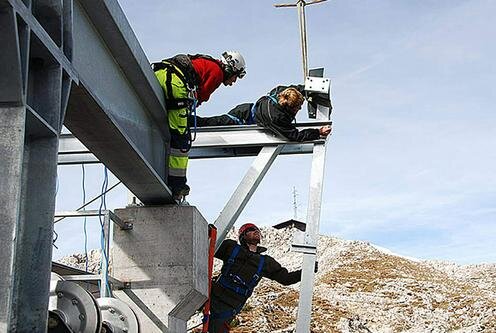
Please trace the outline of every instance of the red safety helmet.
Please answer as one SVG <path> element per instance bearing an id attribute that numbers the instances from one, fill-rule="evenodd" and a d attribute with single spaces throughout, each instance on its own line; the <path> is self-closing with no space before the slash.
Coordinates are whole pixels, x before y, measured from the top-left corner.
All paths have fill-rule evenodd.
<path id="1" fill-rule="evenodd" d="M 260 230 L 255 224 L 251 223 L 246 223 L 239 228 L 238 235 L 238 236 L 240 243 L 242 239 L 246 232 L 251 231 L 250 229 L 258 230 L 260 233 Z"/>

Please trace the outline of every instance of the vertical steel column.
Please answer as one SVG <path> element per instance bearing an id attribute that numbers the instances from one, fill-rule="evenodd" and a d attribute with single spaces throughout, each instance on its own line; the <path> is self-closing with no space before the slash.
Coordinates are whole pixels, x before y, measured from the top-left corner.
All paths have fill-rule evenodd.
<path id="1" fill-rule="evenodd" d="M 326 148 L 325 144 L 316 144 L 314 146 L 310 183 L 309 197 L 307 214 L 306 227 L 304 238 L 304 245 L 310 250 L 303 253 L 302 275 L 298 313 L 296 328 L 296 333 L 306 333 L 310 332 L 310 326 L 312 306 L 312 300 L 314 281 L 314 269 L 316 258 L 316 250 L 318 238 L 321 207 L 323 186 L 325 163 Z"/>
<path id="2" fill-rule="evenodd" d="M 0 209 L 0 332 L 8 331 L 11 306 L 12 302 L 14 281 L 13 272 L 15 252 L 15 242 L 18 224 L 20 205 L 20 192 L 22 173 L 22 164 L 24 153 L 23 149 L 25 132 L 26 109 L 23 103 L 23 73 L 21 53 L 19 45 L 19 30 L 13 9 L 4 1 L 0 1 L 0 44 L 2 48 L 0 55 L 1 68 L 0 73 L 0 205 L 3 209 Z"/>
<path id="3" fill-rule="evenodd" d="M 7 330 L 12 299 L 13 275 L 13 261 L 15 249 L 14 245 L 17 229 L 17 224 L 19 213 L 20 192 L 23 154 L 25 107 L 0 107 L 0 205 L 3 209 L 0 209 L 0 332 L 6 332 Z"/>
<path id="4" fill-rule="evenodd" d="M 20 207 L 20 213 L 18 226 L 14 264 L 14 281 L 11 323 L 10 328 L 18 332 L 42 332 L 46 330 L 50 273 L 50 267 L 52 255 L 53 223 L 57 166 L 56 159 L 57 155 L 58 143 L 57 135 L 51 137 L 37 138 L 33 140 L 27 139 L 24 148 L 24 153 Z"/>
<path id="5" fill-rule="evenodd" d="M 3 48 L 0 57 L 1 68 L 0 77 L 0 201 L 2 205 L 0 231 L 0 331 L 17 332 L 45 332 L 47 328 L 47 316 L 51 263 L 57 165 L 58 140 L 71 81 L 69 74 L 65 72 L 52 51 L 69 50 L 72 42 L 70 38 L 70 23 L 63 20 L 72 10 L 72 3 L 68 0 L 39 0 L 33 3 L 29 0 L 2 0 L 0 4 L 0 44 Z M 63 37 L 62 29 L 66 30 Z"/>
<path id="6" fill-rule="evenodd" d="M 223 209 L 219 216 L 214 223 L 218 230 L 217 234 L 216 251 L 225 238 L 227 234 L 234 224 L 248 202 L 260 183 L 275 159 L 283 148 L 283 144 L 278 146 L 266 147 L 262 148 L 262 149 L 252 164 L 242 180 Z"/>

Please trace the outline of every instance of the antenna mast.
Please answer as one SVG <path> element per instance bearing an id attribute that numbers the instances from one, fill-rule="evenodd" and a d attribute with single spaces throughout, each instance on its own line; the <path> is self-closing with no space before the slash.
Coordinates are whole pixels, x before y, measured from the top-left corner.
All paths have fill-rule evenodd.
<path id="1" fill-rule="evenodd" d="M 297 206 L 298 208 L 297 199 L 297 192 L 295 187 L 293 187 L 293 202 L 294 216 L 294 220 L 297 220 Z"/>
<path id="2" fill-rule="evenodd" d="M 298 11 L 299 24 L 300 34 L 300 40 L 302 56 L 303 70 L 303 81 L 304 83 L 308 74 L 308 65 L 307 48 L 306 27 L 305 6 L 320 3 L 328 0 L 315 0 L 307 2 L 304 0 L 297 0 L 297 2 L 293 4 L 279 4 L 273 5 L 277 8 L 297 7 Z"/>

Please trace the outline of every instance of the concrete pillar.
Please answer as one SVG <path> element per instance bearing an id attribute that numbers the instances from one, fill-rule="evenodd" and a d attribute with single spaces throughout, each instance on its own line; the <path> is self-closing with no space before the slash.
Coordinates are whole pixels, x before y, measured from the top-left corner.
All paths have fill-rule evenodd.
<path id="1" fill-rule="evenodd" d="M 134 226 L 132 230 L 122 230 L 114 227 L 111 267 L 111 274 L 117 279 L 131 284 L 131 289 L 114 292 L 115 296 L 128 303 L 137 314 L 142 332 L 186 332 L 186 322 L 207 299 L 208 289 L 208 223 L 194 206 L 167 205 L 156 207 L 132 207 L 116 210 L 115 213 L 126 222 L 132 222 Z"/>

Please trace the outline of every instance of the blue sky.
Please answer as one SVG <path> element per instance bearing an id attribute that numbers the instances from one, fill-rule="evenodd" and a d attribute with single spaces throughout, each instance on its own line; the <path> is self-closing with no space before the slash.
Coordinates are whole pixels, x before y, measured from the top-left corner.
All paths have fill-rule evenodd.
<path id="1" fill-rule="evenodd" d="M 464 263 L 496 262 L 495 227 L 496 213 L 496 136 L 496 115 L 493 109 L 493 98 L 496 94 L 496 52 L 494 16 L 496 1 L 413 1 L 401 0 L 353 1 L 334 0 L 307 8 L 309 66 L 323 66 L 332 81 L 334 131 L 328 145 L 325 186 L 320 229 L 322 233 L 346 239 L 365 240 L 404 255 L 425 259 L 441 259 Z M 296 9 L 274 9 L 275 1 L 218 0 L 214 1 L 142 1 L 120 0 L 121 6 L 151 62 L 180 53 L 204 53 L 216 56 L 229 49 L 241 51 L 247 60 L 248 75 L 232 87 L 222 87 L 198 110 L 201 115 L 223 114 L 237 104 L 254 100 L 278 84 L 301 82 L 302 73 Z M 292 217 L 292 186 L 299 192 L 299 219 L 305 219 L 311 159 L 307 156 L 278 158 L 239 219 L 240 223 L 250 220 L 263 225 L 270 225 Z M 189 183 L 192 188 L 190 203 L 197 206 L 209 221 L 214 221 L 253 159 L 190 161 Z M 81 166 L 59 168 L 58 210 L 75 209 L 81 201 Z M 55 257 L 84 249 L 82 220 L 56 224 L 60 237 Z M 99 192 L 102 174 L 101 166 L 86 166 L 87 198 Z M 108 196 L 108 203 L 113 208 L 124 207 L 128 194 L 122 189 Z M 97 221 L 88 220 L 89 248 L 98 247 Z"/>

